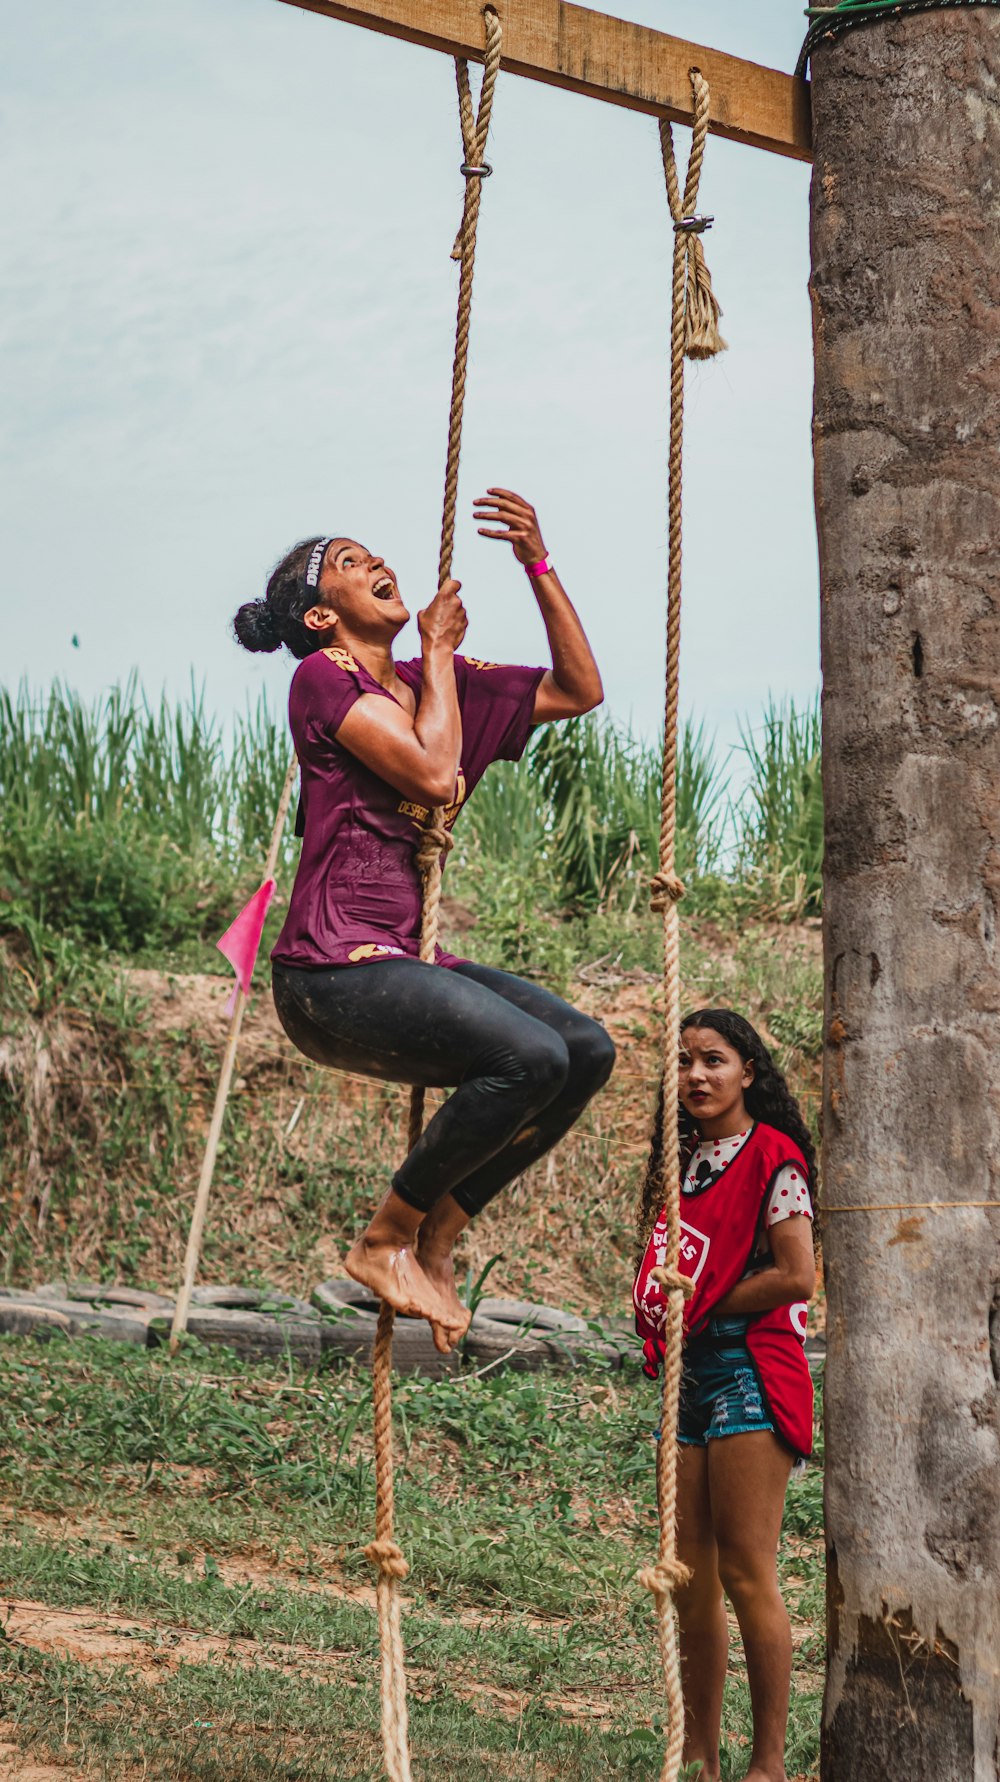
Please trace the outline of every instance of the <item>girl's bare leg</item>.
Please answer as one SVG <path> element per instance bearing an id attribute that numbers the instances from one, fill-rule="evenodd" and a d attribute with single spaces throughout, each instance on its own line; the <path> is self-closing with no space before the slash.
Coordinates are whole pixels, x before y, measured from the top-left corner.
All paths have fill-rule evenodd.
<path id="1" fill-rule="evenodd" d="M 449 1194 L 445 1194 L 422 1221 L 417 1240 L 417 1252 L 420 1265 L 436 1292 L 443 1311 L 442 1323 L 431 1325 L 436 1347 L 446 1353 L 466 1332 L 471 1321 L 471 1314 L 458 1297 L 454 1273 L 453 1248 L 458 1236 L 470 1221 L 470 1217 Z"/>
<path id="2" fill-rule="evenodd" d="M 707 1449 L 685 1444 L 678 1444 L 678 1557 L 693 1571 L 691 1581 L 676 1593 L 685 1717 L 684 1765 L 701 1764 L 700 1782 L 719 1782 L 722 1701 L 728 1654 L 728 1631 L 711 1514 Z"/>
<path id="3" fill-rule="evenodd" d="M 753 1717 L 753 1747 L 745 1782 L 787 1782 L 784 1755 L 790 1688 L 792 1652 L 789 1618 L 779 1591 L 776 1562 L 785 1495 L 792 1464 L 791 1454 L 772 1432 L 758 1432 L 710 1440 L 708 1447 L 708 1477 L 721 1583 L 733 1605 L 744 1644 Z"/>
<path id="4" fill-rule="evenodd" d="M 345 1259 L 346 1271 L 401 1314 L 424 1317 L 430 1322 L 436 1346 L 447 1353 L 461 1333 L 459 1321 L 453 1317 L 416 1256 L 417 1235 L 427 1216 L 390 1190 L 374 1215 L 367 1230 L 359 1237 Z"/>

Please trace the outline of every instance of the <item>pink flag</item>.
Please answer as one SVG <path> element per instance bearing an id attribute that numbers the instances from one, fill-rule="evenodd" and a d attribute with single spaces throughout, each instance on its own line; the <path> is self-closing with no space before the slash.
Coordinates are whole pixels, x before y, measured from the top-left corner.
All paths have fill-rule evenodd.
<path id="1" fill-rule="evenodd" d="M 276 888 L 275 879 L 269 878 L 261 885 L 217 943 L 218 948 L 232 965 L 236 973 L 239 987 L 248 995 L 260 945 L 266 915 Z M 235 988 L 228 1012 L 232 1013 L 235 1006 L 236 992 Z"/>

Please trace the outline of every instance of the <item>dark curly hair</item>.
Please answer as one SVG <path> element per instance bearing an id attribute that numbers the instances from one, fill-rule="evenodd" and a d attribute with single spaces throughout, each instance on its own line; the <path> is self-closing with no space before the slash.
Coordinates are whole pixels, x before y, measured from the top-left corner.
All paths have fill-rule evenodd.
<path id="1" fill-rule="evenodd" d="M 299 542 L 278 563 L 268 579 L 265 597 L 243 604 L 234 617 L 233 629 L 238 642 L 249 651 L 271 653 L 284 644 L 300 661 L 324 646 L 324 633 L 308 629 L 303 622 L 306 611 L 323 602 L 315 591 L 302 589 L 301 578 L 309 553 L 319 539 L 315 537 Z"/>
<path id="2" fill-rule="evenodd" d="M 680 1030 L 682 1034 L 689 1028 L 710 1029 L 716 1032 L 755 1068 L 753 1081 L 744 1091 L 745 1106 L 753 1119 L 771 1126 L 790 1137 L 805 1157 L 811 1190 L 816 1191 L 816 1157 L 811 1135 L 784 1077 L 758 1033 L 744 1017 L 729 1009 L 701 1009 L 684 1016 Z M 640 1262 L 651 1232 L 659 1216 L 663 1199 L 663 1144 L 666 1113 L 664 1079 L 660 1077 L 648 1159 L 638 1206 L 638 1258 Z M 700 1138 L 697 1123 L 682 1106 L 679 1111 L 681 1159 L 683 1168 Z"/>

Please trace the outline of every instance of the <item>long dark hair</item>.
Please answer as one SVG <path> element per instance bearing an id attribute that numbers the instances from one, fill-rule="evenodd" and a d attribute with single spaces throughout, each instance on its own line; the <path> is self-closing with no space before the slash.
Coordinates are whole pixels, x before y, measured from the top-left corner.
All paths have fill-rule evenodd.
<path id="1" fill-rule="evenodd" d="M 815 1192 L 816 1160 L 812 1137 L 785 1078 L 759 1034 L 744 1017 L 729 1009 L 700 1009 L 685 1016 L 681 1024 L 681 1035 L 689 1028 L 710 1029 L 718 1033 L 746 1061 L 754 1065 L 754 1079 L 744 1092 L 744 1102 L 751 1117 L 787 1134 L 800 1149 L 806 1161 L 811 1189 Z M 664 1079 L 660 1078 L 648 1159 L 638 1207 L 638 1255 L 640 1262 L 651 1232 L 659 1216 L 663 1199 L 663 1144 L 666 1113 Z M 682 1167 L 700 1139 L 697 1124 L 682 1106 L 679 1113 Z"/>
<path id="2" fill-rule="evenodd" d="M 305 612 L 315 605 L 323 603 L 316 590 L 302 588 L 302 574 L 311 549 L 320 540 L 312 538 L 295 545 L 276 566 L 269 577 L 264 598 L 248 602 L 240 607 L 233 620 L 234 633 L 242 646 L 252 652 L 273 652 L 284 644 L 300 661 L 321 648 L 330 640 L 322 631 L 311 631 L 303 622 Z"/>

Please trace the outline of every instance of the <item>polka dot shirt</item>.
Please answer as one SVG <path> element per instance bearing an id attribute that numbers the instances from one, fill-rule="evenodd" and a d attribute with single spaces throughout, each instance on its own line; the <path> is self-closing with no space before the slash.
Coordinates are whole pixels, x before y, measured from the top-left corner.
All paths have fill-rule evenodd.
<path id="1" fill-rule="evenodd" d="M 724 1139 L 701 1141 L 691 1156 L 682 1186 L 682 1194 L 691 1195 L 702 1189 L 729 1164 L 748 1139 L 752 1128 Z M 765 1213 L 764 1225 L 767 1230 L 791 1216 L 802 1216 L 812 1219 L 813 1214 L 807 1183 L 799 1166 L 790 1163 L 780 1171 L 772 1188 Z"/>

